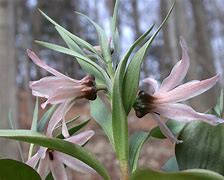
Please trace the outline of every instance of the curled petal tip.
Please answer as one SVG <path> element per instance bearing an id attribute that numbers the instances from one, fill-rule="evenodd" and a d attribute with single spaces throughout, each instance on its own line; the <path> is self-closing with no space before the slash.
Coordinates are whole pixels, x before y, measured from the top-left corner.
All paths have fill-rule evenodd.
<path id="1" fill-rule="evenodd" d="M 180 41 L 179 39 L 181 47 L 186 50 L 188 50 L 188 48 L 187 44 L 185 40 L 181 35 L 180 37 Z"/>

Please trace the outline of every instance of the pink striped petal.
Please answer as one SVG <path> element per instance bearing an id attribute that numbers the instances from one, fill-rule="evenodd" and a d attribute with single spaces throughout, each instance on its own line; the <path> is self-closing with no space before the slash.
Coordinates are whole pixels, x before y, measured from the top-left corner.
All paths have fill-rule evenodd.
<path id="1" fill-rule="evenodd" d="M 31 157 L 26 163 L 28 165 L 32 167 L 33 168 L 35 168 L 40 158 L 41 157 L 37 154 L 39 153 L 37 153 Z"/>
<path id="2" fill-rule="evenodd" d="M 53 132 L 58 123 L 62 120 L 64 112 L 69 106 L 69 103 L 64 103 L 60 105 L 59 105 L 55 112 L 53 114 L 48 124 L 47 130 L 46 134 L 48 135 L 46 136 L 52 137 Z"/>
<path id="3" fill-rule="evenodd" d="M 30 88 L 37 91 L 40 91 L 44 89 L 52 89 L 62 86 L 60 87 L 67 86 L 71 86 L 78 85 L 78 83 L 76 83 L 64 78 L 60 78 L 55 76 L 49 76 L 47 77 L 41 78 L 40 80 L 36 81 L 30 81 L 29 84 Z"/>
<path id="4" fill-rule="evenodd" d="M 55 154 L 55 152 L 53 152 L 54 158 L 53 160 L 49 160 L 49 164 L 51 172 L 52 172 L 52 177 L 53 175 L 54 180 L 67 180 L 67 177 L 64 165 L 63 164 L 57 157 Z"/>
<path id="5" fill-rule="evenodd" d="M 176 86 L 180 84 L 180 83 L 184 78 L 185 77 L 188 70 L 190 64 L 190 60 L 188 54 L 188 49 L 187 45 L 185 41 L 181 36 L 180 39 L 180 43 L 182 50 L 182 59 L 179 61 L 177 63 L 172 70 L 169 76 L 163 80 L 163 81 L 159 90 L 159 93 L 166 92 L 176 87 Z"/>
<path id="6" fill-rule="evenodd" d="M 70 156 L 59 152 L 54 152 L 55 156 L 57 156 L 57 159 L 61 162 L 62 162 L 67 166 L 74 170 L 85 174 L 88 173 L 95 173 L 95 170 L 94 170 L 90 167 L 81 161 Z"/>
<path id="7" fill-rule="evenodd" d="M 182 141 L 177 139 L 171 131 L 167 126 L 165 122 L 162 120 L 161 120 L 159 116 L 153 113 L 151 115 L 153 119 L 157 122 L 159 126 L 161 131 L 162 131 L 165 136 L 166 137 L 173 143 L 174 143 L 178 144 L 184 142 Z"/>
<path id="8" fill-rule="evenodd" d="M 64 140 L 74 143 L 75 144 L 81 145 L 80 146 L 84 144 L 94 135 L 94 131 L 90 130 L 88 131 L 87 131 L 80 133 L 77 135 L 72 136 Z"/>
<path id="9" fill-rule="evenodd" d="M 37 170 L 42 180 L 43 179 L 44 180 L 46 178 L 50 171 L 49 168 L 49 159 L 48 154 L 45 159 L 41 159 L 38 167 L 38 170 Z"/>
<path id="10" fill-rule="evenodd" d="M 159 88 L 159 84 L 158 83 L 155 79 L 150 78 L 146 78 L 142 80 L 144 81 L 143 82 L 148 84 L 148 89 L 149 89 L 148 93 L 151 95 L 152 95 L 157 92 Z"/>
<path id="11" fill-rule="evenodd" d="M 68 79 L 75 82 L 79 82 L 78 81 L 67 76 L 57 71 L 46 64 L 32 51 L 28 49 L 27 48 L 27 53 L 29 57 L 35 64 L 49 72 L 58 77 Z"/>
<path id="12" fill-rule="evenodd" d="M 224 123 L 224 120 L 219 118 L 214 115 L 201 113 L 197 112 L 189 106 L 184 104 L 175 103 L 173 104 L 168 104 L 160 105 L 153 111 L 165 117 L 179 121 L 187 121 L 185 122 L 197 120 L 203 121 L 212 125 L 217 125 L 220 123 Z"/>
<path id="13" fill-rule="evenodd" d="M 211 88 L 216 84 L 219 79 L 219 75 L 217 75 L 213 77 L 205 80 L 199 81 L 195 81 L 189 82 L 179 86 L 176 88 L 168 92 L 159 94 L 154 96 L 156 100 L 152 101 L 156 104 L 167 103 L 171 103 L 183 101 L 187 100 L 200 94 L 201 94 Z"/>
<path id="14" fill-rule="evenodd" d="M 47 152 L 47 148 L 45 147 L 40 147 L 38 151 L 37 152 L 38 156 L 42 159 L 44 159 L 45 158 L 47 153 L 45 152 Z"/>

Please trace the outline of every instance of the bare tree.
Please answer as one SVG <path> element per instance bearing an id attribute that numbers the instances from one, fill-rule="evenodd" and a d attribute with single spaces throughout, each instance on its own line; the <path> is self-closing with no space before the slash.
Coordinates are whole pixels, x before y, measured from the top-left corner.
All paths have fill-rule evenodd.
<path id="1" fill-rule="evenodd" d="M 8 118 L 8 114 L 11 109 L 13 116 L 14 120 L 17 118 L 16 109 L 17 105 L 16 96 L 16 79 L 15 66 L 16 66 L 14 54 L 15 53 L 14 44 L 14 0 L 0 0 L 0 58 L 1 56 L 0 63 L 0 82 L 1 86 L 0 91 L 0 114 L 1 118 L 0 123 L 0 129 L 9 128 Z M 3 144 L 0 149 L 1 156 L 10 156 L 17 157 L 12 149 L 16 149 L 13 146 L 12 141 L 1 140 L 1 144 Z"/>

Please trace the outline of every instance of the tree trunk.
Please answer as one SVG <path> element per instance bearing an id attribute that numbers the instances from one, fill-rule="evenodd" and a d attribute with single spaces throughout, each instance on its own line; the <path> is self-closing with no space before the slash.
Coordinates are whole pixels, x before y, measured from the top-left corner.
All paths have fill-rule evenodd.
<path id="1" fill-rule="evenodd" d="M 197 61 L 197 66 L 191 67 L 191 71 L 196 72 L 197 77 L 192 77 L 190 73 L 189 77 L 192 79 L 204 79 L 213 76 L 216 72 L 213 60 L 214 60 L 213 55 L 210 38 L 211 39 L 210 35 L 208 32 L 208 23 L 206 17 L 205 8 L 203 2 L 204 1 L 199 1 L 191 0 L 192 9 L 193 13 L 194 21 L 195 22 L 194 27 L 193 39 L 191 40 L 195 39 L 195 47 L 191 46 L 191 48 L 193 48 L 195 56 L 193 57 L 193 61 Z M 203 106 L 208 108 L 213 105 L 215 104 L 216 100 L 217 90 L 216 92 L 214 88 L 208 92 L 204 95 L 199 97 L 195 100 L 193 104 L 202 108 Z M 205 110 L 204 107 L 203 110 Z"/>
<path id="2" fill-rule="evenodd" d="M 0 0 L 0 58 L 0 82 L 1 86 L 0 91 L 0 114 L 1 118 L 0 123 L 0 129 L 10 128 L 8 120 L 8 114 L 11 110 L 13 117 L 14 121 L 16 122 L 17 116 L 16 109 L 17 105 L 16 94 L 16 86 L 15 59 L 14 55 L 15 51 L 14 46 L 14 0 Z M 1 146 L 0 151 L 0 157 L 8 156 L 10 157 L 17 158 L 15 152 L 16 147 L 14 142 L 9 140 L 1 140 L 0 142 Z"/>

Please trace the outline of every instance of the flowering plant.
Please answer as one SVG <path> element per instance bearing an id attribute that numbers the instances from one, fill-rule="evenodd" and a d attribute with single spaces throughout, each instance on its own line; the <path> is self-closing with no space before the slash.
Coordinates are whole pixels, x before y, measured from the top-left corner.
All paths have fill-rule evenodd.
<path id="1" fill-rule="evenodd" d="M 69 123 L 74 122 L 77 117 L 67 122 L 64 117 L 74 104 L 81 99 L 86 99 L 90 101 L 91 116 L 103 130 L 108 138 L 119 162 L 120 172 L 120 179 L 125 180 L 130 179 L 185 179 L 223 179 L 223 152 L 219 149 L 223 144 L 223 140 L 219 138 L 223 132 L 222 118 L 223 110 L 223 93 L 221 93 L 217 106 L 208 113 L 198 113 L 191 107 L 180 102 L 190 99 L 210 89 L 216 84 L 220 77 L 219 75 L 200 81 L 196 80 L 181 84 L 187 73 L 190 63 L 187 44 L 184 39 L 180 37 L 180 45 L 182 49 L 182 57 L 172 69 L 168 77 L 164 79 L 160 86 L 156 80 L 148 77 L 142 81 L 148 85 L 148 92 L 140 90 L 139 85 L 141 66 L 148 49 L 168 18 L 174 7 L 174 3 L 166 17 L 156 31 L 152 33 L 154 25 L 133 43 L 121 59 L 119 52 L 119 35 L 116 27 L 119 1 L 116 1 L 111 26 L 111 41 L 107 36 L 105 32 L 101 27 L 86 16 L 82 14 L 95 28 L 98 34 L 100 46 L 93 46 L 65 29 L 41 11 L 40 11 L 53 25 L 65 42 L 67 47 L 39 41 L 36 42 L 45 47 L 74 57 L 87 75 L 79 81 L 67 76 L 50 67 L 31 50 L 27 50 L 28 57 L 37 65 L 53 75 L 29 83 L 34 96 L 45 98 L 46 100 L 40 107 L 52 106 L 38 122 L 38 100 L 35 107 L 31 130 L 0 130 L 0 137 L 23 141 L 30 143 L 29 156 L 25 164 L 12 160 L 6 159 L 0 160 L 0 163 L 8 164 L 18 167 L 18 170 L 23 171 L 22 179 L 42 179 L 49 178 L 50 171 L 54 179 L 67 179 L 65 168 L 69 167 L 83 173 L 97 173 L 105 179 L 111 179 L 109 173 L 102 163 L 83 147 L 95 133 L 91 130 L 78 133 L 82 128 L 88 124 L 89 120 L 85 121 L 80 124 L 70 127 Z M 164 167 L 164 171 L 175 171 L 172 173 L 159 172 L 149 169 L 142 169 L 138 167 L 138 158 L 144 143 L 152 137 L 161 139 L 168 138 L 175 146 L 175 157 L 170 158 Z M 136 116 L 140 118 L 148 114 L 157 122 L 158 126 L 146 132 L 140 131 L 129 136 L 128 127 L 128 116 L 132 108 L 135 112 Z M 205 139 L 199 139 L 202 132 L 207 133 L 207 145 Z M 98 94 L 101 89 L 106 96 L 103 98 Z M 34 145 L 41 146 L 34 154 Z M 136 48 L 144 42 L 143 46 L 138 49 Z M 107 106 L 105 101 L 109 101 L 110 107 Z M 89 54 L 94 55 L 94 61 Z M 9 171 L 6 167 L 4 171 Z"/>

